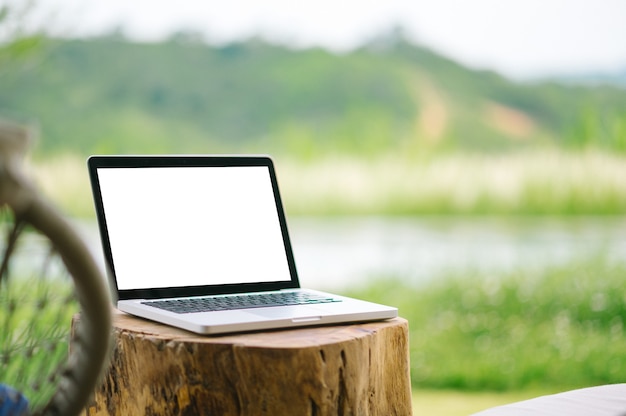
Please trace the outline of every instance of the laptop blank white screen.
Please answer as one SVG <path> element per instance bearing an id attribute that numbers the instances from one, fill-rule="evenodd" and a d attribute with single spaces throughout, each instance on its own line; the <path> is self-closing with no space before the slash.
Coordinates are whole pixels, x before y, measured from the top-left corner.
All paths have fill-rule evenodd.
<path id="1" fill-rule="evenodd" d="M 117 283 L 119 290 L 285 281 L 291 279 L 268 167 L 262 166 L 229 166 L 225 167 L 161 167 L 139 168 L 98 168 L 98 175 Z"/>

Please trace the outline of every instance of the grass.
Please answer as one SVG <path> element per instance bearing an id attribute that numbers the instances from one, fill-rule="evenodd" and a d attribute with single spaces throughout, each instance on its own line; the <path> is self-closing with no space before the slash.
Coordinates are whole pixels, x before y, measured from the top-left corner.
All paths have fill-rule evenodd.
<path id="1" fill-rule="evenodd" d="M 620 179 L 626 177 L 626 164 L 623 156 L 595 151 L 575 152 L 544 150 L 495 155 L 475 154 L 445 154 L 429 157 L 407 157 L 391 155 L 372 160 L 356 159 L 330 159 L 304 164 L 287 159 L 283 164 L 279 159 L 278 172 L 288 213 L 294 214 L 405 215 L 551 215 L 626 214 L 626 181 Z"/>
<path id="2" fill-rule="evenodd" d="M 454 390 L 437 390 L 419 389 L 413 391 L 413 412 L 414 416 L 432 415 L 441 416 L 463 416 L 467 415 L 490 408 L 536 397 L 552 393 L 544 390 L 532 390 L 509 392 L 470 392 Z"/>
<path id="3" fill-rule="evenodd" d="M 626 213 L 626 164 L 624 156 L 594 150 L 569 152 L 551 149 L 495 155 L 454 153 L 425 156 L 388 155 L 370 159 L 343 156 L 303 162 L 292 157 L 276 157 L 278 178 L 288 215 L 431 215 L 603 215 L 621 215 Z M 40 188 L 69 215 L 77 217 L 93 217 L 93 207 L 85 159 L 74 155 L 65 155 L 34 162 L 30 170 Z"/>
<path id="4" fill-rule="evenodd" d="M 29 400 L 34 408 L 46 402 L 55 388 L 58 365 L 66 362 L 68 354 L 68 342 L 71 318 L 78 310 L 69 282 L 29 280 L 11 282 L 9 289 L 4 283 L 0 295 L 0 322 L 2 322 L 3 330 L 0 336 L 0 383 L 7 384 L 21 391 Z"/>
<path id="5" fill-rule="evenodd" d="M 624 322 L 626 318 L 626 296 L 623 291 L 623 279 L 626 274 L 626 263 L 614 263 L 602 257 L 595 257 L 562 266 L 555 266 L 542 270 L 531 268 L 500 276 L 489 276 L 465 272 L 461 275 L 442 275 L 425 285 L 413 287 L 393 279 L 381 279 L 350 295 L 398 306 L 403 317 L 409 320 L 410 334 L 411 378 L 415 414 L 463 415 L 498 405 L 565 390 L 600 384 L 624 382 L 626 375 L 626 338 L 624 334 Z M 22 389 L 35 403 L 44 402 L 54 386 L 49 383 L 43 389 L 36 385 L 52 373 L 56 364 L 64 361 L 67 353 L 66 339 L 72 314 L 77 311 L 69 286 L 53 280 L 14 280 L 0 291 L 0 319 L 5 329 L 0 338 L 0 381 Z"/>
<path id="6" fill-rule="evenodd" d="M 444 275 L 424 286 L 414 287 L 404 285 L 398 280 L 382 279 L 351 295 L 399 306 L 401 316 L 409 320 L 414 414 L 465 415 L 490 407 L 565 390 L 599 384 L 623 382 L 626 377 L 626 342 L 623 325 L 626 315 L 626 297 L 623 293 L 623 278 L 626 274 L 626 265 L 596 257 L 571 264 L 538 271 L 519 271 L 505 276 L 489 277 L 477 274 Z M 68 287 L 51 280 L 42 282 L 11 282 L 11 296 L 21 308 L 12 311 L 6 290 L 0 291 L 0 318 L 8 331 L 2 331 L 2 363 L 1 381 L 19 387 L 36 400 L 44 400 L 49 391 L 31 389 L 32 381 L 52 372 L 51 363 L 63 362 L 67 353 L 66 337 L 71 317 L 76 310 Z"/>
<path id="7" fill-rule="evenodd" d="M 38 408 L 49 400 L 56 387 L 60 366 L 67 361 L 70 326 L 72 315 L 79 311 L 72 284 L 59 256 L 43 243 L 40 235 L 33 232 L 27 227 L 28 231 L 21 232 L 0 281 L 0 351 L 0 383 L 11 386 L 24 394 L 34 409 Z M 11 217 L 4 209 L 0 214 L 0 230 L 5 236 L 12 221 Z M 0 250 L 4 259 L 6 247 L 2 246 Z M 4 238 L 1 243 L 6 244 Z"/>
<path id="8" fill-rule="evenodd" d="M 427 286 L 414 288 L 397 281 L 385 279 L 373 284 L 366 289 L 350 294 L 375 301 L 398 306 L 402 316 L 410 321 L 411 383 L 415 389 L 443 389 L 447 390 L 509 392 L 529 390 L 554 391 L 600 384 L 624 382 L 626 378 L 626 338 L 623 333 L 626 317 L 626 297 L 623 290 L 623 280 L 626 275 L 626 264 L 614 264 L 602 258 L 593 258 L 565 266 L 554 267 L 541 271 L 520 271 L 504 276 L 482 276 L 465 273 L 461 276 L 443 276 Z"/>

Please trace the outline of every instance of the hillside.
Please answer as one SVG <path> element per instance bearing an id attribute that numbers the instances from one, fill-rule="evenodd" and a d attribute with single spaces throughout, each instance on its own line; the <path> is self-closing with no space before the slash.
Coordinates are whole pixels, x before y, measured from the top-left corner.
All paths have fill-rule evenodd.
<path id="1" fill-rule="evenodd" d="M 155 44 L 138 44 L 114 37 L 79 40 L 49 40 L 34 60 L 5 63 L 0 74 L 0 112 L 38 121 L 42 138 L 38 153 L 90 153 L 281 152 L 307 157 L 336 151 L 364 155 L 396 151 L 419 153 L 424 148 L 493 151 L 548 145 L 579 147 L 588 143 L 626 152 L 626 91 L 618 88 L 565 86 L 556 83 L 516 84 L 496 74 L 470 70 L 424 48 L 409 44 L 400 37 L 386 36 L 347 54 L 336 54 L 320 49 L 294 50 L 255 39 L 223 46 L 211 46 L 195 41 L 192 35 L 179 34 L 166 42 Z"/>

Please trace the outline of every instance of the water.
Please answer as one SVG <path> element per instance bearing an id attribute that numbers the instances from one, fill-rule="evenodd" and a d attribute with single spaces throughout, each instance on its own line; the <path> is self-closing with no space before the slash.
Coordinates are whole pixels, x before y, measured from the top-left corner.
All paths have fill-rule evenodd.
<path id="1" fill-rule="evenodd" d="M 318 289 L 339 290 L 359 284 L 373 278 L 400 277 L 416 284 L 425 283 L 447 272 L 479 271 L 496 275 L 520 268 L 543 268 L 550 265 L 558 265 L 602 254 L 611 260 L 626 262 L 626 218 L 586 217 L 582 218 L 411 218 L 365 217 L 330 218 L 306 218 L 294 217 L 287 219 L 298 271 L 302 285 Z M 94 223 L 79 223 L 79 228 L 99 262 L 103 264 L 97 228 Z"/>

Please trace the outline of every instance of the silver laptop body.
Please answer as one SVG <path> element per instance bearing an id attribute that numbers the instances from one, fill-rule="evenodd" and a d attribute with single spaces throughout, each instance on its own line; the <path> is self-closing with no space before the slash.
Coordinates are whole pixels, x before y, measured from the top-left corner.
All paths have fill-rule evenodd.
<path id="1" fill-rule="evenodd" d="M 396 308 L 327 293 L 300 288 L 273 162 L 268 156 L 93 156 L 87 161 L 106 265 L 112 286 L 117 294 L 117 307 L 124 312 L 202 334 L 212 334 L 387 319 L 398 316 Z M 205 306 L 206 302 L 219 305 L 229 304 L 233 299 L 244 300 L 241 308 Z M 197 308 L 187 309 L 188 305 L 201 305 Z"/>

